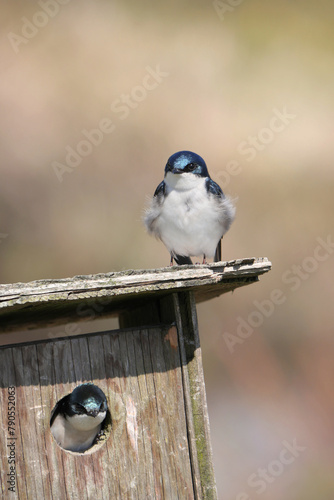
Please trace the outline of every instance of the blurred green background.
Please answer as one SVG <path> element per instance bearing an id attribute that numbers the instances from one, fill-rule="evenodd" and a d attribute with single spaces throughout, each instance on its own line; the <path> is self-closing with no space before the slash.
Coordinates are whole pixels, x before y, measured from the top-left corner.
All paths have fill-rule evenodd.
<path id="1" fill-rule="evenodd" d="M 163 245 L 146 234 L 141 221 L 146 200 L 160 183 L 167 158 L 176 151 L 189 148 L 205 158 L 211 175 L 237 202 L 237 217 L 223 243 L 223 259 L 268 256 L 274 269 L 257 284 L 200 305 L 198 310 L 216 474 L 220 498 L 231 500 L 332 500 L 334 496 L 334 353 L 333 330 L 334 238 L 333 217 L 334 59 L 333 2 L 284 1 L 156 2 L 70 0 L 10 1 L 2 1 L 1 28 L 0 128 L 1 154 L 0 213 L 0 281 L 4 283 L 168 265 L 169 256 Z M 226 333 L 237 336 L 241 321 L 248 324 L 249 336 L 230 348 Z M 284 443 L 297 443 L 299 452 L 289 464 L 282 462 Z M 281 290 L 282 303 L 270 305 L 273 290 Z M 260 479 L 259 468 L 267 470 L 265 479 Z"/>

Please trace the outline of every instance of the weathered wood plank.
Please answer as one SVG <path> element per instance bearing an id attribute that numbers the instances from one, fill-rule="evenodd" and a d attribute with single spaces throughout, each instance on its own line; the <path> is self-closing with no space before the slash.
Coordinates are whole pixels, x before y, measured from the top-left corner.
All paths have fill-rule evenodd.
<path id="1" fill-rule="evenodd" d="M 0 360 L 2 368 L 0 372 L 1 404 L 7 409 L 9 384 L 16 387 L 16 491 L 21 498 L 105 499 L 140 499 L 181 498 L 190 500 L 194 498 L 193 480 L 184 403 L 184 390 L 179 345 L 175 326 L 165 326 L 136 330 L 128 330 L 57 340 L 0 348 Z M 80 455 L 62 450 L 55 442 L 51 434 L 49 424 L 51 411 L 57 400 L 73 390 L 75 386 L 86 381 L 91 381 L 103 389 L 106 395 L 112 419 L 110 437 L 96 446 L 96 451 Z M 7 438 L 0 441 L 2 492 L 6 498 L 7 489 L 4 479 L 8 469 L 6 445 Z M 6 412 L 2 412 L 1 424 L 5 437 L 7 433 Z"/>
<path id="2" fill-rule="evenodd" d="M 206 399 L 202 361 L 195 300 L 191 293 L 174 294 L 174 302 L 176 310 L 176 320 L 179 333 L 185 401 L 190 450 L 192 459 L 192 466 L 196 499 L 214 500 L 218 498 L 214 474 L 212 450 L 211 446 L 209 420 Z"/>
<path id="3" fill-rule="evenodd" d="M 22 448 L 21 440 L 24 427 L 18 418 L 19 404 L 17 385 L 14 366 L 13 352 L 11 348 L 4 351 L 0 350 L 1 376 L 4 382 L 0 384 L 1 396 L 1 421 L 2 439 L 0 440 L 1 448 L 1 468 L 0 472 L 1 476 L 2 498 L 4 498 L 17 495 L 20 499 L 28 500 L 27 488 L 25 482 L 18 485 L 16 482 L 16 477 L 24 477 L 25 471 L 25 457 Z M 8 475 L 11 471 L 12 465 L 14 468 L 14 482 L 13 486 L 7 482 L 11 479 Z M 13 426 L 9 426 L 9 406 L 12 419 Z M 13 401 L 14 409 L 12 405 L 8 404 Z M 14 466 L 12 461 L 8 462 L 14 458 Z M 14 488 L 14 490 L 8 490 L 8 488 Z"/>
<path id="4" fill-rule="evenodd" d="M 150 270 L 127 271 L 54 280 L 40 280 L 25 284 L 21 283 L 0 285 L 0 331 L 12 331 L 19 328 L 34 328 L 93 319 L 104 316 L 117 315 L 129 307 L 145 305 L 148 301 L 172 292 L 193 290 L 197 303 L 257 281 L 259 276 L 271 269 L 271 263 L 265 258 L 249 258 L 225 262 L 221 262 L 205 265 L 179 266 Z"/>

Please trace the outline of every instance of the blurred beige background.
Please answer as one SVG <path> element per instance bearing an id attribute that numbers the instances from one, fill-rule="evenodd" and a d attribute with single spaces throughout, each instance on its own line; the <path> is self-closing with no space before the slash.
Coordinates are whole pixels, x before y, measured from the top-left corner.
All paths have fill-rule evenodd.
<path id="1" fill-rule="evenodd" d="M 162 179 L 166 159 L 177 150 L 190 149 L 204 157 L 212 177 L 237 201 L 237 218 L 223 243 L 223 259 L 266 256 L 273 262 L 273 270 L 258 283 L 199 306 L 198 310 L 216 473 L 220 497 L 229 500 L 330 500 L 334 499 L 334 396 L 333 286 L 334 282 L 333 167 L 334 107 L 333 2 L 287 1 L 154 2 L 73 0 L 7 1 L 2 2 L 0 22 L 2 26 L 0 96 L 1 181 L 0 186 L 0 282 L 5 283 L 168 265 L 169 255 L 163 245 L 146 235 L 140 219 L 147 199 Z M 272 300 L 279 294 L 279 304 Z"/>

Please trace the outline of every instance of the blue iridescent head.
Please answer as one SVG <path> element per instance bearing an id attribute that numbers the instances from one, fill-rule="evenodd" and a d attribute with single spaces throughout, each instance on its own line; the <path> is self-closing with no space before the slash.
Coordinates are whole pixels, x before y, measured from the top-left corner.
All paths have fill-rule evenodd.
<path id="1" fill-rule="evenodd" d="M 202 157 L 190 151 L 179 151 L 172 155 L 168 160 L 165 169 L 165 176 L 168 172 L 172 172 L 173 174 L 192 173 L 195 175 L 202 177 L 209 177 L 207 167 Z"/>
<path id="2" fill-rule="evenodd" d="M 75 388 L 68 398 L 68 414 L 72 415 L 77 414 L 86 414 L 95 417 L 100 412 L 107 411 L 107 403 L 105 395 L 101 389 L 95 385 L 87 383 L 89 384 L 83 384 Z"/>

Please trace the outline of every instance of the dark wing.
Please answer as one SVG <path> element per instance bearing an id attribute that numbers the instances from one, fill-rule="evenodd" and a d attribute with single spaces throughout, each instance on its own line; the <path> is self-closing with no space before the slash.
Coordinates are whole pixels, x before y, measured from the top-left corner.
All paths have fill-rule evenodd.
<path id="1" fill-rule="evenodd" d="M 216 249 L 215 255 L 214 258 L 214 262 L 220 262 L 222 257 L 221 239 L 218 243 Z"/>
<path id="2" fill-rule="evenodd" d="M 69 397 L 69 395 L 67 395 L 57 402 L 54 408 L 51 413 L 50 424 L 50 428 L 58 414 L 64 414 L 64 411 L 63 406 L 66 401 Z"/>
<path id="3" fill-rule="evenodd" d="M 154 197 L 156 197 L 160 198 L 165 196 L 166 194 L 166 185 L 164 181 L 162 181 L 157 187 L 154 193 Z"/>
<path id="4" fill-rule="evenodd" d="M 220 198 L 225 198 L 225 196 L 222 190 L 218 184 L 214 182 L 211 178 L 207 178 L 206 181 L 206 188 L 208 192 Z M 214 262 L 220 262 L 221 260 L 222 255 L 221 244 L 221 240 L 219 240 L 216 250 L 214 258 Z"/>
<path id="5" fill-rule="evenodd" d="M 154 193 L 154 195 L 151 199 L 145 211 L 144 219 L 143 220 L 149 234 L 152 234 L 157 237 L 160 237 L 160 235 L 156 229 L 156 221 L 159 216 L 161 212 L 161 208 L 164 202 L 165 196 L 167 195 L 167 191 L 166 186 L 163 180 L 157 187 Z"/>
<path id="6" fill-rule="evenodd" d="M 206 181 L 206 186 L 207 192 L 208 192 L 219 197 L 220 197 L 224 198 L 225 196 L 222 190 L 218 184 L 214 182 L 211 178 L 207 178 Z"/>

